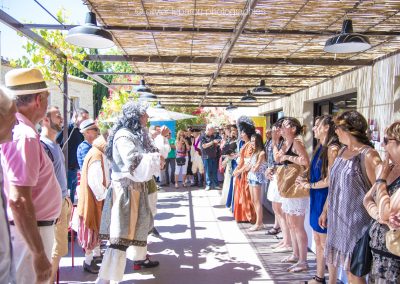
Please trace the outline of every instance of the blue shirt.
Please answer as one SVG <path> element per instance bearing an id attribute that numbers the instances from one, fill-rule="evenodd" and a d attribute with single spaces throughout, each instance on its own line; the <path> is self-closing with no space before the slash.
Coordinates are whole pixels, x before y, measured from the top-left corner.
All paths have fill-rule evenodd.
<path id="1" fill-rule="evenodd" d="M 65 161 L 63 153 L 59 145 L 56 143 L 47 138 L 47 137 L 42 136 L 41 135 L 40 140 L 47 145 L 48 149 L 51 153 L 52 157 L 49 158 L 51 159 L 53 164 L 56 177 L 61 189 L 63 199 L 68 195 L 67 182 L 65 166 Z M 47 150 L 45 149 L 45 150 L 47 154 Z"/>
<path id="2" fill-rule="evenodd" d="M 79 164 L 79 168 L 82 169 L 84 161 L 84 159 L 89 151 L 92 147 L 92 145 L 90 144 L 85 140 L 78 146 L 76 154 L 78 163 Z"/>

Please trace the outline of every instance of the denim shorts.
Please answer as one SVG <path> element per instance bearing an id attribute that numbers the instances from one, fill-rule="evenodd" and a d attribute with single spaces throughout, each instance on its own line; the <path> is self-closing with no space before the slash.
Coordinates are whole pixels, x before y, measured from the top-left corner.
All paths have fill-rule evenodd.
<path id="1" fill-rule="evenodd" d="M 254 186 L 260 186 L 261 184 L 262 183 L 255 180 L 248 180 L 248 184 Z"/>

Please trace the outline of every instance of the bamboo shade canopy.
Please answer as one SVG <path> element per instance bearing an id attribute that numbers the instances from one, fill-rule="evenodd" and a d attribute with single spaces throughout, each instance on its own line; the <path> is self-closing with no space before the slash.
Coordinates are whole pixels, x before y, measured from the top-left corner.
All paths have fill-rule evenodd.
<path id="1" fill-rule="evenodd" d="M 85 0 L 91 10 L 97 14 L 98 20 L 105 27 L 126 27 L 110 30 L 123 55 L 133 56 L 127 59 L 136 73 L 142 75 L 148 84 L 165 105 L 179 104 L 226 105 L 229 100 L 240 105 L 240 92 L 244 95 L 247 90 L 257 86 L 262 78 L 266 81 L 266 85 L 272 87 L 275 96 L 292 94 L 359 67 L 361 62 L 371 65 L 388 54 L 397 53 L 400 49 L 400 0 L 371 0 L 359 1 L 353 0 L 327 1 L 313 0 L 281 0 L 277 1 L 263 0 L 256 1 L 252 0 L 123 0 L 116 2 L 112 0 Z M 364 52 L 348 54 L 332 54 L 322 51 L 326 40 L 341 30 L 342 22 L 346 19 L 352 19 L 354 32 L 368 35 L 372 48 Z M 248 105 L 259 105 L 275 99 L 257 96 L 257 102 Z M 244 9 L 250 4 L 256 4 L 249 17 L 245 18 Z M 150 60 L 135 60 L 135 56 L 148 57 Z M 242 22 L 245 27 L 238 32 L 238 28 Z M 217 93 L 225 96 L 220 98 L 214 97 Z M 270 64 L 266 59 L 277 59 Z"/>

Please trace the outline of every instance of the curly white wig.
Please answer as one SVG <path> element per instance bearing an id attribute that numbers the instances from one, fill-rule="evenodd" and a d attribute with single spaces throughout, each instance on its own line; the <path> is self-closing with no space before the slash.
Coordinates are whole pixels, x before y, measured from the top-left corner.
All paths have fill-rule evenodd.
<path id="1" fill-rule="evenodd" d="M 122 114 L 114 125 L 109 136 L 106 151 L 106 155 L 108 159 L 112 160 L 113 143 L 114 137 L 117 131 L 122 128 L 128 129 L 134 135 L 137 140 L 142 142 L 145 151 L 149 151 L 153 148 L 152 143 L 149 137 L 147 128 L 142 126 L 140 122 L 140 118 L 145 114 L 148 107 L 148 105 L 138 102 L 130 101 L 124 105 L 122 110 Z"/>

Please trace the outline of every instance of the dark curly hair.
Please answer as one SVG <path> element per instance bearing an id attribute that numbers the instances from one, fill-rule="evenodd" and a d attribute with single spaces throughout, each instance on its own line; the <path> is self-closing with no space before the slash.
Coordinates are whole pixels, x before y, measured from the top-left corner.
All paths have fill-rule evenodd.
<path id="1" fill-rule="evenodd" d="M 367 135 L 368 125 L 367 121 L 362 114 L 354 110 L 346 111 L 341 114 L 334 120 L 336 127 L 338 127 L 352 135 L 357 141 L 365 145 L 369 146 L 374 147 L 374 146 L 370 141 Z"/>

